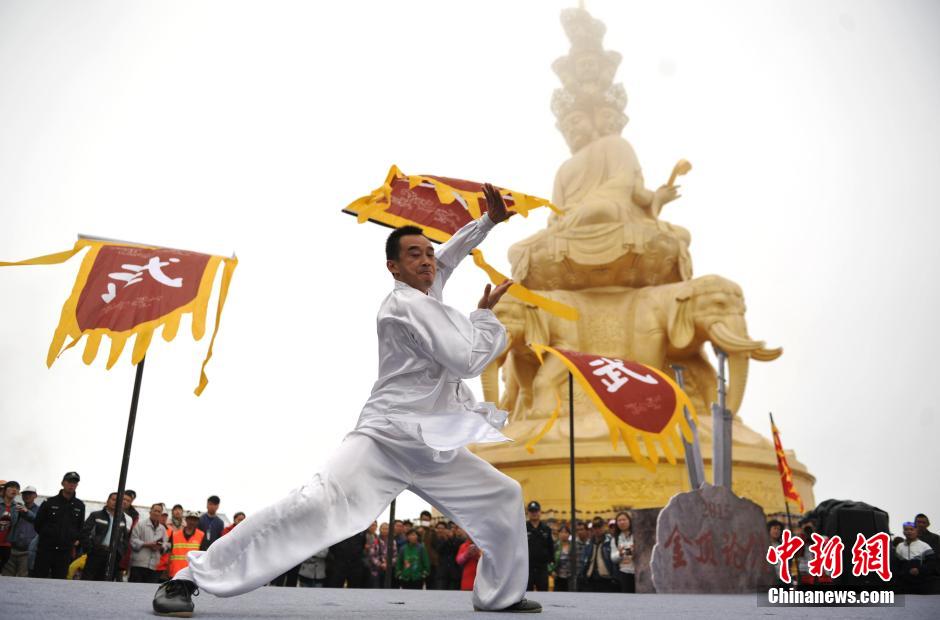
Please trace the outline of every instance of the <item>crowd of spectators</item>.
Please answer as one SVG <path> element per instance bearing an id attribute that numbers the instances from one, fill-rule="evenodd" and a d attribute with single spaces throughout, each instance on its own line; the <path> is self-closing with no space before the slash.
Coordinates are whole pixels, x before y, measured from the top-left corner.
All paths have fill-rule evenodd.
<path id="1" fill-rule="evenodd" d="M 204 512 L 186 511 L 178 503 L 168 511 L 163 503 L 152 504 L 147 515 L 141 515 L 133 504 L 136 494 L 132 489 L 123 493 L 123 521 L 114 528 L 118 494 L 112 492 L 102 508 L 86 514 L 86 505 L 75 495 L 81 478 L 75 471 L 64 474 L 59 492 L 38 504 L 36 488 L 11 481 L 0 484 L 0 575 L 105 580 L 112 541 L 118 556 L 112 579 L 155 584 L 172 577 L 188 564 L 187 552 L 206 549 L 245 519 L 243 512 L 236 513 L 228 525 L 219 515 L 220 497 L 209 496 Z M 457 524 L 424 511 L 417 521 L 395 520 L 392 524 L 392 554 L 388 555 L 389 524 L 373 522 L 369 528 L 317 553 L 271 582 L 272 586 L 379 588 L 387 587 L 410 589 L 472 590 L 481 551 Z M 528 590 L 571 590 L 573 562 L 579 591 L 632 593 L 636 590 L 632 522 L 630 512 L 621 512 L 613 519 L 543 521 L 538 501 L 526 505 L 529 561 Z M 940 593 L 940 537 L 929 530 L 929 518 L 919 513 L 913 521 L 904 523 L 904 536 L 893 539 L 891 550 L 892 588 L 905 593 Z M 814 523 L 802 519 L 792 533 L 804 540 L 803 553 L 795 559 L 794 568 L 800 588 L 825 587 L 832 579 L 810 576 L 808 568 Z M 785 525 L 773 519 L 767 525 L 770 545 L 779 545 Z"/>
<path id="2" fill-rule="evenodd" d="M 118 492 L 111 493 L 101 509 L 87 512 L 85 503 L 76 496 L 80 475 L 73 471 L 64 474 L 59 492 L 37 504 L 37 490 L 30 485 L 22 489 L 16 480 L 0 484 L 0 575 L 11 576 L 102 581 L 106 579 L 111 548 L 115 549 L 115 564 L 111 572 L 111 579 L 155 583 L 170 578 L 189 563 L 185 554 L 192 550 L 204 550 L 244 519 L 244 513 L 237 513 L 227 527 L 217 513 L 221 500 L 216 496 L 209 496 L 205 512 L 185 511 L 178 503 L 168 513 L 163 503 L 152 504 L 143 518 L 133 504 L 137 493 L 127 489 L 121 498 L 123 517 L 115 528 Z"/>

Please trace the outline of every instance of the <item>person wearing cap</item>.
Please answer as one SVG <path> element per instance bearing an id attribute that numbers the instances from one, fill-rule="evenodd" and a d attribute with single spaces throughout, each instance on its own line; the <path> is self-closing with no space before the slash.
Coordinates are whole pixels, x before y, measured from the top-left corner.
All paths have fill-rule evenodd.
<path id="1" fill-rule="evenodd" d="M 186 511 L 185 516 L 185 524 L 183 528 L 175 530 L 172 536 L 169 563 L 169 574 L 171 579 L 181 571 L 189 566 L 190 559 L 188 553 L 205 549 L 205 533 L 198 528 L 200 514 L 195 511 Z"/>
<path id="2" fill-rule="evenodd" d="M 528 519 L 526 526 L 528 541 L 528 549 L 529 561 L 527 590 L 537 590 L 543 592 L 548 590 L 548 566 L 554 559 L 554 543 L 551 530 L 547 524 L 541 522 L 541 508 L 539 502 L 533 500 L 527 505 Z"/>
<path id="3" fill-rule="evenodd" d="M 34 503 L 37 496 L 36 487 L 28 486 L 21 491 L 22 502 L 14 501 L 14 508 L 17 518 L 8 539 L 11 544 L 11 555 L 2 569 L 2 576 L 15 576 L 24 577 L 28 575 L 29 553 L 30 546 L 36 536 L 35 521 L 39 506 Z"/>
<path id="4" fill-rule="evenodd" d="M 74 550 L 78 543 L 81 530 L 85 521 L 85 504 L 76 497 L 76 491 L 80 478 L 77 472 L 71 471 L 63 475 L 62 488 L 59 493 L 43 502 L 36 515 L 35 526 L 38 536 L 37 552 L 32 577 L 65 579 Z"/>

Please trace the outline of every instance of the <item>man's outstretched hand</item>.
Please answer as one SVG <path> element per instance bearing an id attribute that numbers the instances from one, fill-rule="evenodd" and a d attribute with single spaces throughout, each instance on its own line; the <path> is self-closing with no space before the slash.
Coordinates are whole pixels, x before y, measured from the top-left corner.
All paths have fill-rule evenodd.
<path id="1" fill-rule="evenodd" d="M 487 212 L 491 220 L 497 224 L 506 220 L 516 213 L 508 211 L 504 201 L 499 191 L 493 185 L 486 183 L 483 187 L 483 191 L 487 201 Z"/>
<path id="2" fill-rule="evenodd" d="M 478 309 L 492 309 L 506 292 L 514 282 L 510 279 L 507 279 L 493 289 L 491 284 L 486 284 L 483 295 L 478 305 Z"/>

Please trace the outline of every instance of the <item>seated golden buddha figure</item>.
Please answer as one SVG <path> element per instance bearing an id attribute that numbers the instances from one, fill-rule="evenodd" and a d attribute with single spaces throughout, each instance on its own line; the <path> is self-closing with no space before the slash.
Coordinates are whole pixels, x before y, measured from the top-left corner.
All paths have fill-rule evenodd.
<path id="1" fill-rule="evenodd" d="M 620 134 L 628 119 L 621 111 L 626 102 L 626 94 L 618 83 L 597 96 L 585 97 L 560 88 L 553 97 L 552 108 L 558 118 L 557 127 L 563 134 L 573 155 L 556 171 L 552 201 L 565 215 L 552 215 L 547 228 L 511 247 L 509 253 L 513 278 L 532 290 L 573 290 L 603 286 L 639 287 L 688 280 L 692 274 L 689 231 L 658 219 L 662 207 L 678 197 L 676 186 L 664 185 L 653 191 L 646 187 L 635 149 Z"/>

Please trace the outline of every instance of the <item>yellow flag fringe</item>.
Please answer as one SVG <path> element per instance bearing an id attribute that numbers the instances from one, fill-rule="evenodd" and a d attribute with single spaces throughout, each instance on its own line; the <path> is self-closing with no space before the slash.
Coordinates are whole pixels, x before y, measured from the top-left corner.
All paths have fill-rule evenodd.
<path id="1" fill-rule="evenodd" d="M 697 422 L 697 416 L 694 408 L 688 397 L 672 379 L 656 368 L 645 366 L 672 388 L 676 398 L 675 408 L 669 420 L 661 432 L 653 433 L 640 430 L 626 423 L 610 410 L 575 364 L 563 354 L 552 347 L 532 342 L 529 347 L 534 351 L 540 362 L 544 363 L 543 352 L 553 353 L 568 369 L 603 417 L 610 430 L 612 446 L 615 450 L 621 442 L 625 445 L 633 460 L 649 471 L 653 472 L 661 456 L 672 465 L 677 463 L 677 448 L 680 444 L 680 434 L 691 442 L 692 438 L 691 429 L 685 419 L 682 408 L 687 407 L 693 420 Z M 535 445 L 548 430 L 544 429 L 526 445 L 530 453 L 534 452 Z M 549 427 L 555 420 L 551 419 L 547 425 Z"/>

